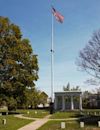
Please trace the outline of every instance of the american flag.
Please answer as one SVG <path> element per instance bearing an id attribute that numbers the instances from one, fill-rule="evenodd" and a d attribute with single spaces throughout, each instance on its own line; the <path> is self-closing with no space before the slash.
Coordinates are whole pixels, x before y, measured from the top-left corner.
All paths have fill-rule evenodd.
<path id="1" fill-rule="evenodd" d="M 61 23 L 63 23 L 64 19 L 64 16 L 62 15 L 57 11 L 56 10 L 56 9 L 52 7 L 52 12 L 58 22 L 59 21 Z"/>

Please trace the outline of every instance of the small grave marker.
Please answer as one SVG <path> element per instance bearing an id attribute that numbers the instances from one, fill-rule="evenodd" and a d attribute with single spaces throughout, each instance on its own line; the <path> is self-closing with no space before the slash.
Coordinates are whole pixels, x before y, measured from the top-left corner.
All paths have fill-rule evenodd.
<path id="1" fill-rule="evenodd" d="M 0 116 L 2 116 L 2 113 L 0 113 Z"/>
<path id="2" fill-rule="evenodd" d="M 65 129 L 65 122 L 61 122 L 61 129 Z"/>
<path id="3" fill-rule="evenodd" d="M 31 112 L 27 111 L 27 115 L 28 114 Z"/>
<path id="4" fill-rule="evenodd" d="M 96 115 L 96 112 L 94 112 L 94 115 Z"/>
<path id="5" fill-rule="evenodd" d="M 98 127 L 100 127 L 100 121 L 98 121 Z"/>
<path id="6" fill-rule="evenodd" d="M 87 116 L 88 115 L 91 113 L 87 112 Z"/>
<path id="7" fill-rule="evenodd" d="M 6 125 L 7 122 L 6 119 L 3 119 L 2 122 L 3 125 Z"/>
<path id="8" fill-rule="evenodd" d="M 84 128 L 84 122 L 80 122 L 80 127 L 83 128 Z"/>
<path id="9" fill-rule="evenodd" d="M 35 111 L 35 114 L 37 114 L 37 111 Z"/>
<path id="10" fill-rule="evenodd" d="M 8 112 L 6 112 L 6 115 L 8 115 Z"/>

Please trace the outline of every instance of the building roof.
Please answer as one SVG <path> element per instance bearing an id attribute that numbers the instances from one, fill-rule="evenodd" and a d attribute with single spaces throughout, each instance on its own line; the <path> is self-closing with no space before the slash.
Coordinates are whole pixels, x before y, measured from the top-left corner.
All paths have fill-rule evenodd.
<path id="1" fill-rule="evenodd" d="M 55 92 L 55 95 L 60 95 L 58 96 L 63 95 L 70 95 L 68 96 L 73 95 L 79 95 L 83 93 L 80 91 L 63 91 L 61 92 Z"/>

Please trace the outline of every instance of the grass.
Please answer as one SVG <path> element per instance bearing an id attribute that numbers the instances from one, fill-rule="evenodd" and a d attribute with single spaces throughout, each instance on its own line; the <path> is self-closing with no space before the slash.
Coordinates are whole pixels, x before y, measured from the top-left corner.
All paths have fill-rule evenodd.
<path id="1" fill-rule="evenodd" d="M 54 119 L 55 119 L 55 121 L 53 120 L 48 122 L 40 128 L 37 130 L 61 130 L 61 125 L 60 127 L 61 123 L 61 120 L 64 119 L 73 118 L 77 117 L 79 119 L 76 121 L 63 121 L 66 122 L 66 128 L 62 130 L 93 130 L 93 128 L 96 128 L 95 130 L 100 130 L 100 128 L 97 128 L 97 125 L 97 124 L 100 119 L 99 112 L 100 110 L 85 110 L 81 112 L 79 111 L 59 112 L 54 113 L 51 118 Z M 80 121 L 81 121 L 85 122 L 85 126 L 84 128 L 80 128 Z M 88 111 L 89 112 L 93 113 L 93 115 L 88 115 Z M 62 119 L 58 121 L 56 119 Z M 97 115 L 94 114 L 96 111 Z M 83 117 L 84 115 L 84 119 Z M 82 114 L 83 113 L 85 114 Z M 80 118 L 81 117 L 83 118 Z"/>
<path id="2" fill-rule="evenodd" d="M 87 111 L 94 112 L 100 112 L 100 109 L 83 109 L 83 111 Z"/>
<path id="3" fill-rule="evenodd" d="M 23 116 L 27 117 L 38 118 L 42 118 L 48 115 L 49 113 L 49 111 L 43 110 L 18 110 L 16 111 L 20 113 L 24 115 Z"/>
<path id="4" fill-rule="evenodd" d="M 0 109 L 0 112 L 7 112 L 9 110 L 4 109 Z"/>
<path id="5" fill-rule="evenodd" d="M 85 109 L 87 110 L 79 111 L 73 111 L 59 112 L 59 111 L 54 113 L 51 117 L 51 119 L 60 119 L 73 118 L 77 118 L 82 116 L 93 115 L 100 115 L 100 109 Z"/>
<path id="6" fill-rule="evenodd" d="M 58 112 L 54 113 L 51 117 L 51 119 L 61 119 L 72 118 L 79 117 L 77 116 L 81 113 L 79 111 L 73 112 L 69 111 L 71 112 Z"/>
<path id="7" fill-rule="evenodd" d="M 10 112 L 6 110 L 0 110 L 0 113 L 3 113 L 1 112 L 6 113 L 7 112 L 11 114 L 12 113 L 13 114 L 17 114 L 18 113 L 23 114 L 23 116 L 27 117 L 38 118 L 42 118 L 48 115 L 49 113 L 50 112 L 46 110 L 42 110 L 36 109 L 37 110 L 29 109 L 17 109 L 16 111 L 12 111 Z"/>
<path id="8" fill-rule="evenodd" d="M 40 128 L 37 130 L 61 130 L 61 126 L 60 125 L 63 118 L 64 119 L 71 118 L 80 117 L 81 115 L 80 116 L 80 111 L 71 111 L 73 112 L 69 111 L 70 112 L 66 111 L 68 112 L 57 112 L 53 114 L 52 114 L 51 118 L 56 120 L 49 121 L 44 125 Z M 16 130 L 25 125 L 31 122 L 32 120 L 21 119 L 14 117 L 12 116 L 14 115 L 7 115 L 5 116 L 0 116 L 0 130 Z M 49 113 L 49 111 L 43 110 L 18 110 L 15 112 L 20 113 L 27 117 L 38 118 L 42 118 L 48 115 Z M 73 121 L 65 121 L 66 123 L 66 129 L 62 129 L 65 130 L 85 130 L 86 127 L 87 129 L 88 130 L 92 130 L 92 128 L 97 126 L 97 124 L 87 123 L 85 123 L 85 128 L 81 129 L 83 128 L 80 128 L 78 120 L 77 122 Z M 94 112 L 99 113 L 100 111 L 100 110 L 89 110 L 91 109 L 82 111 L 82 113 L 85 113 L 84 116 L 85 114 L 88 115 L 87 113 L 89 112 L 94 113 Z M 4 119 L 4 117 L 7 121 L 7 124 L 5 125 L 2 124 L 2 119 Z M 93 118 L 89 118 L 88 121 L 90 120 L 91 123 L 91 119 Z M 61 119 L 61 120 L 57 121 L 56 119 Z M 85 121 L 87 122 L 86 118 Z M 100 128 L 98 129 L 99 130 Z"/>
<path id="9" fill-rule="evenodd" d="M 66 125 L 65 129 L 62 129 L 65 130 L 92 130 L 93 128 L 97 128 L 97 130 L 99 130 L 100 128 L 95 127 L 97 126 L 94 126 L 90 125 L 92 126 L 87 125 L 83 128 L 80 128 L 80 126 L 78 122 L 72 121 L 68 122 L 70 121 L 48 121 L 48 122 L 38 129 L 39 130 L 62 130 L 61 128 L 61 122 L 65 122 L 65 127 Z"/>
<path id="10" fill-rule="evenodd" d="M 87 110 L 83 110 L 82 113 L 85 115 L 100 115 L 100 109 L 85 109 Z"/>
<path id="11" fill-rule="evenodd" d="M 0 130 L 17 130 L 23 126 L 31 122 L 32 122 L 32 120 L 22 119 L 17 118 L 12 116 L 13 115 L 9 115 L 5 116 L 0 116 Z M 5 126 L 2 122 L 3 119 L 6 119 L 7 123 Z"/>

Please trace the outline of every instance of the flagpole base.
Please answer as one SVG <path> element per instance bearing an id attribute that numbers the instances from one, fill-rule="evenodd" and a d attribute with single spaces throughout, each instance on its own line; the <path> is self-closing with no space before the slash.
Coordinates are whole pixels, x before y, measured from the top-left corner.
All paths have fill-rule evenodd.
<path id="1" fill-rule="evenodd" d="M 50 114 L 53 114 L 54 112 L 54 103 L 52 102 L 50 102 Z"/>

